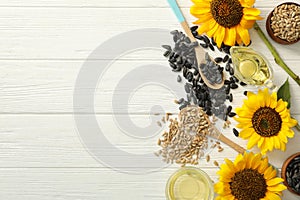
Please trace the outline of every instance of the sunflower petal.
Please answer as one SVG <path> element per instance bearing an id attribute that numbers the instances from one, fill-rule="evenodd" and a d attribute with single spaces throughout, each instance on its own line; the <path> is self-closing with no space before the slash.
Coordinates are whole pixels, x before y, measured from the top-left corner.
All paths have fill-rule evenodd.
<path id="1" fill-rule="evenodd" d="M 268 191 L 266 193 L 266 198 L 270 200 L 281 200 L 280 196 L 279 196 L 276 194 L 272 192 Z"/>
<path id="2" fill-rule="evenodd" d="M 260 16 L 248 15 L 244 15 L 243 18 L 247 20 L 261 20 L 264 19 Z"/>
<path id="3" fill-rule="evenodd" d="M 216 42 L 218 47 L 220 48 L 225 36 L 225 28 L 221 26 L 219 26 L 218 31 L 217 29 L 218 34 L 216 38 Z"/>
<path id="4" fill-rule="evenodd" d="M 272 167 L 274 166 L 269 166 L 264 172 L 264 178 L 267 180 L 269 180 L 275 177 L 276 175 L 276 170 Z"/>
<path id="5" fill-rule="evenodd" d="M 255 0 L 240 0 L 242 6 L 245 7 L 252 7 L 255 2 Z"/>
<path id="6" fill-rule="evenodd" d="M 244 128 L 241 132 L 240 130 L 239 136 L 244 139 L 248 139 L 250 137 L 254 134 L 255 134 L 254 129 L 249 127 L 246 128 Z"/>
<path id="7" fill-rule="evenodd" d="M 267 190 L 274 192 L 279 192 L 284 190 L 288 188 L 287 187 L 281 184 L 279 184 L 275 186 L 271 186 L 267 187 Z"/>
<path id="8" fill-rule="evenodd" d="M 207 13 L 207 14 L 202 15 L 197 18 L 199 19 L 192 23 L 197 24 L 201 24 L 205 22 L 210 20 L 211 18 L 212 20 L 212 16 L 211 13 Z"/>
<path id="9" fill-rule="evenodd" d="M 281 183 L 282 181 L 283 183 L 283 179 L 278 177 L 275 178 L 267 181 L 267 185 L 269 186 L 273 186 Z"/>
<path id="10" fill-rule="evenodd" d="M 232 28 L 226 28 L 225 33 L 224 42 L 225 44 L 230 46 L 234 46 L 234 45 L 236 41 L 236 28 L 234 27 L 230 27 Z"/>
<path id="11" fill-rule="evenodd" d="M 202 7 L 202 6 L 200 7 L 196 5 L 192 5 L 194 6 L 191 6 L 190 11 L 191 14 L 195 16 L 200 15 L 206 14 L 210 12 L 210 7 Z"/>
<path id="12" fill-rule="evenodd" d="M 242 40 L 245 45 L 249 45 L 250 43 L 250 36 L 248 30 L 244 28 L 239 24 L 238 26 L 237 24 L 237 32 L 240 36 Z"/>
<path id="13" fill-rule="evenodd" d="M 261 136 L 256 133 L 252 134 L 251 138 L 249 140 L 247 145 L 247 149 L 249 149 L 253 148 L 254 145 L 258 143 L 258 142 L 261 137 Z"/>
<path id="14" fill-rule="evenodd" d="M 210 24 L 215 22 L 214 19 L 211 19 L 201 25 L 201 27 L 197 30 L 199 34 L 201 34 L 210 30 Z"/>
<path id="15" fill-rule="evenodd" d="M 207 35 L 210 37 L 213 37 L 216 31 L 218 30 L 219 26 L 216 22 L 212 22 L 210 25 L 210 29 L 207 31 Z"/>
<path id="16" fill-rule="evenodd" d="M 275 109 L 278 113 L 285 112 L 286 112 L 287 108 L 287 102 L 284 102 L 281 98 L 277 103 L 277 107 Z"/>
<path id="17" fill-rule="evenodd" d="M 243 17 L 240 22 L 241 26 L 246 29 L 248 29 L 252 28 L 255 22 L 255 20 L 247 20 Z"/>
<path id="18" fill-rule="evenodd" d="M 261 11 L 259 9 L 253 8 L 246 8 L 246 6 L 243 10 L 244 15 L 251 15 L 256 16 L 260 15 Z"/>

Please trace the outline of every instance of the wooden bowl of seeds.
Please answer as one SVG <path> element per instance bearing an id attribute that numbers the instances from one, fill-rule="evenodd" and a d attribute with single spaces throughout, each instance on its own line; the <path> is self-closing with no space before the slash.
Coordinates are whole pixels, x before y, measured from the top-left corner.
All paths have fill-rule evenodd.
<path id="1" fill-rule="evenodd" d="M 282 167 L 281 176 L 284 180 L 284 183 L 287 187 L 289 191 L 295 194 L 300 196 L 300 152 L 298 152 L 289 157 L 284 163 Z"/>
<path id="2" fill-rule="evenodd" d="M 286 45 L 290 44 L 294 44 L 300 40 L 300 5 L 296 3 L 292 2 L 286 2 L 277 6 L 268 16 L 266 23 L 266 29 L 269 35 L 275 42 Z"/>

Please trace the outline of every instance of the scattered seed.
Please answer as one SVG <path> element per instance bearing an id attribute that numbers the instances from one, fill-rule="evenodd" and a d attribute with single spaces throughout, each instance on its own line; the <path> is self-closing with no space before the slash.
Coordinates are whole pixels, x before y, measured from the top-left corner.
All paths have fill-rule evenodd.
<path id="1" fill-rule="evenodd" d="M 162 127 L 162 125 L 160 121 L 157 121 L 157 125 L 160 127 Z"/>
<path id="2" fill-rule="evenodd" d="M 210 160 L 210 155 L 206 155 L 206 162 L 209 162 Z"/>
<path id="3" fill-rule="evenodd" d="M 238 88 L 238 85 L 234 83 L 231 83 L 230 86 L 231 89 L 235 89 Z"/>
<path id="4" fill-rule="evenodd" d="M 239 137 L 239 133 L 237 129 L 233 128 L 233 132 L 236 137 Z"/>
<path id="5" fill-rule="evenodd" d="M 213 51 L 215 51 L 214 47 L 210 42 L 209 44 L 209 48 Z"/>
<path id="6" fill-rule="evenodd" d="M 161 156 L 164 162 L 169 163 L 175 162 L 183 166 L 187 164 L 197 165 L 200 158 L 204 156 L 204 152 L 208 147 L 208 139 L 206 135 L 208 131 L 208 123 L 209 125 L 208 117 L 201 108 L 197 107 L 188 107 L 180 112 L 179 117 L 179 122 L 176 118 L 174 119 L 169 119 L 170 123 L 168 131 L 163 133 L 162 136 L 163 138 L 158 143 L 161 148 L 157 153 Z M 198 128 L 202 126 L 204 128 Z"/>
<path id="7" fill-rule="evenodd" d="M 181 82 L 182 80 L 181 76 L 179 74 L 177 77 L 177 82 Z"/>
<path id="8" fill-rule="evenodd" d="M 236 116 L 236 113 L 232 112 L 231 112 L 227 115 L 230 117 L 232 117 Z"/>
<path id="9" fill-rule="evenodd" d="M 200 43 L 200 47 L 201 46 L 206 49 L 208 46 L 208 44 L 204 43 Z"/>
<path id="10" fill-rule="evenodd" d="M 219 63 L 223 61 L 223 58 L 219 57 L 217 57 L 214 59 L 216 63 Z"/>
<path id="11" fill-rule="evenodd" d="M 198 26 L 193 26 L 189 29 L 193 32 L 196 31 L 198 28 Z"/>
<path id="12" fill-rule="evenodd" d="M 217 167 L 219 167 L 219 163 L 216 161 L 214 161 L 213 164 Z"/>
<path id="13" fill-rule="evenodd" d="M 226 63 L 228 61 L 229 57 L 227 54 L 223 59 L 223 62 Z"/>
<path id="14" fill-rule="evenodd" d="M 241 87 L 242 86 L 246 86 L 247 84 L 243 82 L 240 82 Z"/>

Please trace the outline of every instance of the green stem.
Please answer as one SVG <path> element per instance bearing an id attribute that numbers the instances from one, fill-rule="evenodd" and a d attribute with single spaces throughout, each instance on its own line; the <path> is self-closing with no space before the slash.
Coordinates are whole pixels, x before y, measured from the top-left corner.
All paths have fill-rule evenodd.
<path id="1" fill-rule="evenodd" d="M 260 37 L 264 42 L 274 57 L 276 63 L 280 66 L 288 73 L 290 77 L 294 79 L 299 86 L 300 84 L 300 80 L 299 76 L 294 73 L 285 63 L 280 56 L 274 47 L 267 38 L 257 23 L 255 23 L 254 26 L 254 28 L 257 32 Z"/>
<path id="2" fill-rule="evenodd" d="M 295 126 L 298 131 L 300 131 L 300 127 L 299 123 Z"/>

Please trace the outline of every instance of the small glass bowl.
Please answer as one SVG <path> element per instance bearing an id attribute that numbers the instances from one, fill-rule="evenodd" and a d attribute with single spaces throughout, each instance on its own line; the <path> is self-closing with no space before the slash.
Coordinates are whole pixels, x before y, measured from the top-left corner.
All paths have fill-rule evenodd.
<path id="1" fill-rule="evenodd" d="M 172 174 L 167 183 L 166 188 L 166 194 L 167 200 L 214 200 L 214 192 L 212 180 L 209 177 L 204 171 L 198 168 L 192 167 L 183 167 L 178 170 L 173 174 Z"/>
<path id="2" fill-rule="evenodd" d="M 300 193 L 297 193 L 288 183 L 286 174 L 287 170 L 288 167 L 291 161 L 295 159 L 293 158 L 298 158 L 296 157 L 300 158 L 300 152 L 299 152 L 297 153 L 296 153 L 292 155 L 284 162 L 282 167 L 281 176 L 284 180 L 284 185 L 286 185 L 288 190 L 293 193 L 300 196 Z"/>

